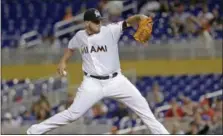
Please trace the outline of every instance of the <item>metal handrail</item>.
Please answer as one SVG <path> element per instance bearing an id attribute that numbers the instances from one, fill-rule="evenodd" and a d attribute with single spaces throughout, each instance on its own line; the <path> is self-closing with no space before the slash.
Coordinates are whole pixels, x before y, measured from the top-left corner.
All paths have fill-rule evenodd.
<path id="1" fill-rule="evenodd" d="M 42 44 L 42 39 L 38 32 L 34 30 L 23 34 L 22 35 L 20 39 L 20 44 L 21 48 L 28 48 L 33 46 L 36 45 Z M 37 36 L 37 38 L 33 40 L 29 41 L 27 41 L 28 38 L 35 37 L 33 36 Z"/>
<path id="2" fill-rule="evenodd" d="M 151 44 L 147 47 L 138 45 L 136 46 L 130 46 L 126 42 L 126 46 L 121 46 L 119 47 L 120 57 L 121 60 L 134 60 L 157 59 L 168 59 L 173 60 L 180 59 L 184 59 L 207 58 L 222 58 L 222 40 L 218 40 L 220 41 L 215 41 L 215 46 L 214 44 L 213 48 L 215 51 L 214 56 L 211 55 L 205 47 L 203 47 L 202 43 L 197 43 L 192 41 L 187 43 L 177 43 L 169 44 L 171 43 L 156 45 L 158 44 Z M 52 49 L 52 45 L 44 45 L 44 48 L 38 47 L 40 48 L 35 48 L 27 50 L 19 49 L 3 49 L 1 53 L 2 53 L 2 66 L 6 65 L 27 64 L 38 64 L 53 63 L 57 63 L 59 58 L 63 53 L 63 49 L 59 48 L 58 50 Z M 77 50 L 71 60 L 72 61 L 81 61 L 81 56 L 79 52 Z M 32 60 L 35 59 L 35 61 Z"/>
<path id="3" fill-rule="evenodd" d="M 131 132 L 131 131 L 135 132 L 133 131 L 140 131 L 148 129 L 145 125 L 140 125 L 142 126 L 136 126 L 132 128 L 128 128 L 119 130 L 117 133 L 118 134 L 127 134 Z M 207 98 L 212 98 L 223 94 L 222 93 L 223 90 L 218 90 L 218 91 L 210 93 L 207 94 L 200 97 L 200 101 L 201 100 L 206 97 Z M 167 110 L 172 107 L 169 105 L 163 105 L 165 106 L 158 107 L 155 112 L 155 115 L 157 115 L 157 112 L 161 112 L 162 111 Z M 106 132 L 108 133 L 103 133 L 106 134 L 113 134 L 110 132 Z"/>
<path id="4" fill-rule="evenodd" d="M 209 98 L 207 99 L 219 96 L 223 94 L 222 90 L 223 91 L 222 89 L 217 91 L 209 93 L 208 93 L 204 95 L 202 95 L 199 99 L 199 101 L 201 101 L 205 98 Z M 155 114 L 157 117 L 159 113 L 163 111 L 165 111 L 171 108 L 171 105 L 168 104 L 166 105 L 161 106 L 157 108 L 156 107 Z"/>
<path id="5" fill-rule="evenodd" d="M 58 28 L 60 28 L 66 25 L 74 23 L 79 21 L 83 21 L 83 14 L 85 13 L 81 13 L 81 14 L 76 15 L 78 16 L 73 17 L 69 20 L 65 20 L 57 22 L 54 26 L 54 36 L 57 37 L 70 33 L 74 32 L 76 30 L 80 29 L 84 27 L 84 24 L 80 23 L 82 24 L 73 24 L 73 25 L 68 27 L 61 30 Z M 124 12 L 128 10 L 133 9 L 134 13 L 138 12 L 137 11 L 137 1 L 132 1 L 130 4 L 126 5 L 123 7 L 123 11 L 121 12 Z"/>

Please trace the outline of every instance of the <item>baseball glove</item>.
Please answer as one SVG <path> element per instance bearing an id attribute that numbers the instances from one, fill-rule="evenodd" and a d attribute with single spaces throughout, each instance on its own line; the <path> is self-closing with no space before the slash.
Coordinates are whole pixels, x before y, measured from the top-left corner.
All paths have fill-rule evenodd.
<path id="1" fill-rule="evenodd" d="M 134 37 L 135 40 L 141 43 L 144 43 L 149 40 L 152 34 L 153 21 L 151 17 L 147 17 L 149 18 L 142 19 L 139 23 L 138 27 L 133 37 Z"/>

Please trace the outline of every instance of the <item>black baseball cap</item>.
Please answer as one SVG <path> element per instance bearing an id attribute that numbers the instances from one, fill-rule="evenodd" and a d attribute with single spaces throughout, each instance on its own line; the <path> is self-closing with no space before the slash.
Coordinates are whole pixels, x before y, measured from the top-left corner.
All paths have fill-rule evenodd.
<path id="1" fill-rule="evenodd" d="M 90 8 L 92 9 L 87 9 L 89 10 L 85 11 L 84 16 L 84 21 L 99 21 L 105 19 L 105 18 L 101 16 L 100 12 L 96 9 L 94 8 Z"/>

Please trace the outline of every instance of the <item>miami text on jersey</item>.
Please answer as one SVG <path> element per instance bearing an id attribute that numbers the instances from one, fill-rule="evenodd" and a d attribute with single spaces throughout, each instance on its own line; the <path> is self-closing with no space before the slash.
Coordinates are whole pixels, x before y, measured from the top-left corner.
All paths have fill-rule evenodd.
<path id="1" fill-rule="evenodd" d="M 82 54 L 89 53 L 97 52 L 95 53 L 100 52 L 107 52 L 107 46 L 105 45 L 100 45 L 102 46 L 99 45 L 95 46 L 91 46 L 90 49 L 90 51 L 87 46 L 86 46 L 82 48 L 81 47 L 81 52 Z"/>

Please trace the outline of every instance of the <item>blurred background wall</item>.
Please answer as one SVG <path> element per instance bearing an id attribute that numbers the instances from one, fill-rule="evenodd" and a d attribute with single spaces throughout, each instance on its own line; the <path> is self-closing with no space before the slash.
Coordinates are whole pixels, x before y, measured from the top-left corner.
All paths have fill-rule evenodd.
<path id="1" fill-rule="evenodd" d="M 208 60 L 204 59 L 180 60 L 163 60 L 161 59 L 153 60 L 149 59 L 151 60 L 125 60 L 121 61 L 122 70 L 124 71 L 130 69 L 134 68 L 135 69 L 138 76 L 143 76 L 166 75 L 170 75 L 191 74 L 214 73 L 221 73 L 222 71 L 222 59 L 214 59 Z M 4 79 L 9 80 L 15 77 L 22 79 L 29 77 L 31 79 L 37 79 L 45 76 L 57 74 L 56 73 L 57 64 L 40 64 L 42 65 L 36 64 L 24 64 L 26 65 L 4 66 L 2 68 L 2 77 L 4 77 Z M 81 63 L 75 62 L 77 63 L 70 63 L 68 66 L 69 78 L 69 82 L 70 80 L 72 86 L 72 84 L 79 84 L 81 81 L 83 77 L 83 73 L 79 72 L 82 70 L 81 67 Z"/>

